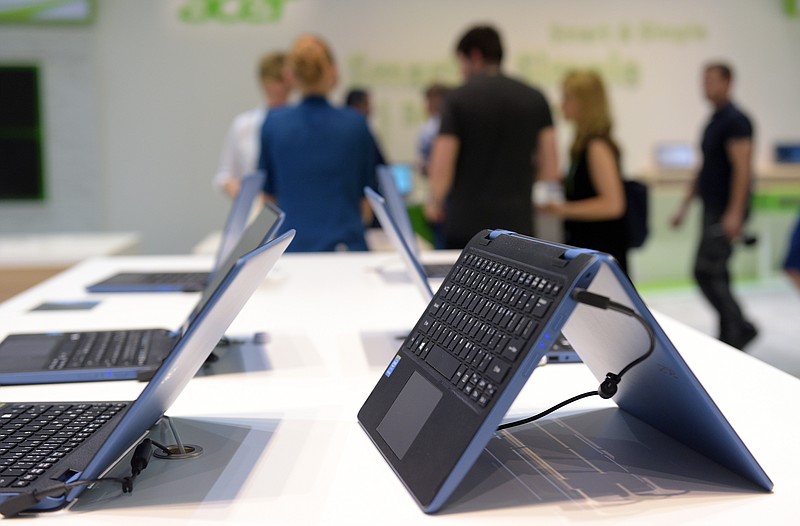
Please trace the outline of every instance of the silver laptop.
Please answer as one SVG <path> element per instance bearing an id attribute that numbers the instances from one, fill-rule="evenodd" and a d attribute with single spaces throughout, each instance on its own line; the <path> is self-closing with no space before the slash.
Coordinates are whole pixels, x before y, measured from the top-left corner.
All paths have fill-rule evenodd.
<path id="1" fill-rule="evenodd" d="M 17 439 L 9 436 L 0 451 L 4 469 L 0 486 L 0 514 L 13 515 L 21 511 L 41 511 L 57 509 L 75 500 L 86 486 L 83 482 L 99 478 L 135 445 L 163 415 L 201 366 L 217 342 L 292 240 L 295 231 L 290 232 L 242 257 L 220 281 L 219 285 L 182 334 L 149 383 L 134 402 L 66 402 L 62 401 L 6 404 L 0 405 L 0 422 L 6 428 L 38 426 L 38 430 Z M 51 420 L 76 422 L 62 426 L 57 433 L 48 431 Z M 13 467 L 18 460 L 22 466 Z"/>
<path id="2" fill-rule="evenodd" d="M 691 170 L 697 167 L 697 153 L 694 146 L 689 143 L 668 142 L 656 144 L 654 151 L 656 163 L 657 167 L 662 170 Z"/>
<path id="3" fill-rule="evenodd" d="M 228 272 L 242 255 L 262 245 L 271 239 L 276 226 L 284 213 L 275 207 L 265 207 L 247 228 L 234 249 L 207 285 L 194 309 L 179 333 L 160 328 L 63 333 L 55 332 L 32 334 L 9 334 L 0 344 L 0 385 L 135 379 L 146 380 L 153 374 L 183 332 L 218 289 Z"/>
<path id="4" fill-rule="evenodd" d="M 222 235 L 211 272 L 121 272 L 86 287 L 88 291 L 94 293 L 142 292 L 196 292 L 204 290 L 215 273 L 221 270 L 222 266 L 238 243 L 245 230 L 253 206 L 263 187 L 265 177 L 263 172 L 255 172 L 242 178 L 240 190 L 231 206 Z M 284 217 L 273 209 L 276 214 L 276 221 L 272 228 L 271 236 L 276 234 L 282 223 Z"/>
<path id="5" fill-rule="evenodd" d="M 447 263 L 422 263 L 419 244 L 397 181 L 396 165 L 390 166 L 378 166 L 377 175 L 379 189 L 386 203 L 386 207 L 389 214 L 393 219 L 400 235 L 405 240 L 406 244 L 419 261 L 427 276 L 432 279 L 440 279 L 445 277 L 450 269 L 451 265 Z"/>

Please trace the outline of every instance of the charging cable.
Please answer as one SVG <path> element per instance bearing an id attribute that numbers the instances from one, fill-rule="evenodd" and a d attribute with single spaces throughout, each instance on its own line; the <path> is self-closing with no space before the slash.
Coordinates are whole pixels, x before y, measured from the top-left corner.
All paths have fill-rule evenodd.
<path id="1" fill-rule="evenodd" d="M 618 373 L 608 372 L 596 391 L 590 391 L 577 395 L 533 416 L 523 419 L 506 423 L 498 426 L 497 431 L 525 424 L 535 421 L 563 407 L 581 399 L 596 396 L 606 399 L 613 397 L 617 392 L 619 384 L 625 374 L 634 367 L 641 363 L 651 355 L 655 348 L 655 334 L 646 320 L 632 309 L 624 305 L 614 302 L 610 298 L 589 292 L 583 289 L 575 289 L 570 296 L 576 301 L 594 307 L 606 310 L 611 310 L 634 318 L 640 323 L 647 333 L 649 338 L 649 345 L 646 352 L 628 364 Z"/>
<path id="2" fill-rule="evenodd" d="M 0 513 L 5 517 L 13 517 L 33 507 L 44 499 L 64 496 L 73 488 L 89 485 L 100 482 L 113 482 L 120 483 L 123 493 L 131 493 L 133 489 L 133 483 L 136 477 L 146 468 L 153 453 L 153 445 L 167 454 L 171 454 L 170 450 L 165 446 L 146 437 L 135 449 L 131 459 L 131 475 L 124 477 L 104 477 L 96 479 L 78 480 L 66 483 L 60 483 L 50 487 L 40 489 L 13 497 L 0 504 Z"/>

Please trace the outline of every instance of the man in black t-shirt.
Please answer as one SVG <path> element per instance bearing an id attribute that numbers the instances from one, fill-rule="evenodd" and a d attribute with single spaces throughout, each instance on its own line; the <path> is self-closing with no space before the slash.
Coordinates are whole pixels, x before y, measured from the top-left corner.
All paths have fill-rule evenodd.
<path id="1" fill-rule="evenodd" d="M 502 228 L 529 235 L 533 234 L 533 210 L 531 196 L 534 179 L 538 176 L 543 179 L 557 180 L 556 144 L 551 113 L 547 102 L 541 92 L 517 80 L 505 76 L 500 69 L 503 53 L 499 35 L 495 29 L 487 26 L 478 26 L 467 31 L 458 43 L 456 53 L 466 83 L 449 93 L 444 103 L 439 134 L 434 143 L 429 169 L 431 196 L 426 206 L 426 215 L 431 222 L 443 221 L 447 248 L 463 248 L 475 233 L 486 228 Z"/>
<path id="2" fill-rule="evenodd" d="M 733 251 L 733 243 L 741 238 L 748 213 L 751 194 L 753 131 L 751 120 L 731 102 L 732 71 L 726 64 L 712 64 L 706 67 L 704 75 L 704 93 L 715 110 L 704 132 L 702 142 L 703 164 L 672 222 L 675 228 L 682 223 L 689 206 L 695 195 L 703 202 L 703 219 L 701 239 L 696 258 L 694 274 L 701 291 L 719 314 L 719 339 L 737 348 L 741 349 L 756 337 L 758 331 L 744 316 L 731 291 L 728 263 Z"/>

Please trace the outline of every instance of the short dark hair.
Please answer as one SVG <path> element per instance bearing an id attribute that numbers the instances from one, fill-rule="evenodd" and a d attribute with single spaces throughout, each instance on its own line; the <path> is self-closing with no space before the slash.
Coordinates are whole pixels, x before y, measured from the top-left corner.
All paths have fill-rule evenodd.
<path id="1" fill-rule="evenodd" d="M 368 93 L 365 89 L 361 88 L 353 88 L 347 92 L 345 99 L 345 105 L 349 107 L 359 104 L 364 103 L 368 97 Z"/>
<path id="2" fill-rule="evenodd" d="M 428 98 L 435 97 L 444 97 L 449 92 L 449 88 L 445 85 L 440 83 L 435 82 L 427 86 L 424 91 L 424 95 Z"/>
<path id="3" fill-rule="evenodd" d="M 706 65 L 705 70 L 707 72 L 715 70 L 727 81 L 732 80 L 733 76 L 733 71 L 732 67 L 728 64 L 723 62 L 713 62 Z"/>
<path id="4" fill-rule="evenodd" d="M 479 52 L 487 63 L 494 64 L 500 64 L 503 57 L 503 50 L 499 32 L 494 28 L 487 25 L 477 26 L 470 29 L 462 36 L 457 45 L 456 52 L 463 55 L 468 56 L 475 50 Z"/>

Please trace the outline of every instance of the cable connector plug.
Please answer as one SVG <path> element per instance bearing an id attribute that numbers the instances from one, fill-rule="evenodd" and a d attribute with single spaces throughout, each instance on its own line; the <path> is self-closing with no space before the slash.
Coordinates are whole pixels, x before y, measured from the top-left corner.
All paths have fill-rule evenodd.
<path id="1" fill-rule="evenodd" d="M 575 301 L 602 309 L 608 309 L 611 302 L 610 298 L 593 293 L 583 289 L 577 289 L 577 288 L 572 291 L 572 297 Z"/>
<path id="2" fill-rule="evenodd" d="M 598 393 L 601 398 L 606 399 L 612 398 L 617 392 L 617 386 L 621 380 L 621 376 L 610 372 L 606 374 L 606 378 L 600 385 L 598 389 Z"/>

